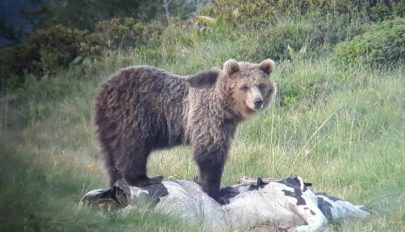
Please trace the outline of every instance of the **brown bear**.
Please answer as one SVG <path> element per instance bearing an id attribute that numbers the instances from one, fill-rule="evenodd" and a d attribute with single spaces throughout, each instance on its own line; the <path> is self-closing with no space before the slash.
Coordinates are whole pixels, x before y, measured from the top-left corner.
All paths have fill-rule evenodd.
<path id="1" fill-rule="evenodd" d="M 148 178 L 146 169 L 148 156 L 154 150 L 170 148 L 177 145 L 186 144 L 192 145 L 195 160 L 199 168 L 200 173 L 199 180 L 204 191 L 214 198 L 218 199 L 223 169 L 226 161 L 231 140 L 239 123 L 256 115 L 270 103 L 276 92 L 276 86 L 269 76 L 274 67 L 274 62 L 268 59 L 259 64 L 229 60 L 224 63 L 223 69 L 212 68 L 188 77 L 179 76 L 150 66 L 135 66 L 124 69 L 114 75 L 102 84 L 96 103 L 95 121 L 99 140 L 106 157 L 106 166 L 109 172 L 111 186 L 120 178 L 127 180 L 133 186 L 144 186 L 159 183 L 163 177 Z"/>

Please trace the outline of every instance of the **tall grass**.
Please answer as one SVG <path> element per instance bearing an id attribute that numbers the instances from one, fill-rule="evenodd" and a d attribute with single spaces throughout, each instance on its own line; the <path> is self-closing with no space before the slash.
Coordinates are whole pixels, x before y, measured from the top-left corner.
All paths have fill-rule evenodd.
<path id="1" fill-rule="evenodd" d="M 232 185 L 240 176 L 277 177 L 299 175 L 314 183 L 314 190 L 327 192 L 369 207 L 374 213 L 366 220 L 335 222 L 326 231 L 401 231 L 405 229 L 405 183 L 404 179 L 405 163 L 405 66 L 384 70 L 356 67 L 348 69 L 335 65 L 327 55 L 310 60 L 300 59 L 278 63 L 273 77 L 280 90 L 277 100 L 269 109 L 252 121 L 246 122 L 237 131 L 223 177 L 223 185 Z M 148 48 L 108 54 L 98 62 L 88 62 L 79 67 L 62 70 L 55 76 L 32 85 L 12 101 L 1 101 L 2 112 L 7 108 L 7 113 L 1 114 L 3 124 L 0 139 L 0 231 L 40 230 L 59 231 L 200 231 L 204 229 L 197 225 L 191 225 L 178 219 L 145 211 L 137 211 L 125 218 L 113 213 L 99 214 L 95 209 L 78 209 L 77 204 L 82 194 L 92 189 L 107 187 L 107 180 L 92 120 L 95 97 L 99 83 L 120 68 L 130 65 L 151 64 L 184 75 L 212 66 L 221 66 L 224 61 L 230 58 L 245 60 L 252 57 L 258 42 L 257 36 L 248 34 L 231 38 L 203 37 L 182 34 L 174 39 L 168 39 L 157 49 Z M 148 168 L 150 175 L 162 175 L 185 179 L 190 179 L 198 174 L 189 147 L 179 147 L 171 150 L 157 152 L 151 155 Z"/>

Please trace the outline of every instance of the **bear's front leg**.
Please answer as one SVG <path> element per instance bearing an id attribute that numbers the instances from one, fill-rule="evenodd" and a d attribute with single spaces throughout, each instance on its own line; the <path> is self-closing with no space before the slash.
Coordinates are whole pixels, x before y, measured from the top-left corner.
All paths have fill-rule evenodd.
<path id="1" fill-rule="evenodd" d="M 203 191 L 207 193 L 211 197 L 215 199 L 218 202 L 222 204 L 220 197 L 220 191 L 221 179 L 226 159 L 226 153 L 220 152 L 220 150 L 210 151 L 203 149 L 194 148 L 194 158 L 198 165 L 200 173 L 199 177 L 199 181 L 202 187 Z"/>
<path id="2" fill-rule="evenodd" d="M 219 195 L 221 180 L 223 169 L 223 165 L 214 165 L 208 164 L 208 165 L 204 162 L 198 162 L 198 164 L 200 173 L 200 177 L 199 180 L 204 192 L 205 192 L 210 196 L 216 200 L 218 200 L 220 196 Z"/>

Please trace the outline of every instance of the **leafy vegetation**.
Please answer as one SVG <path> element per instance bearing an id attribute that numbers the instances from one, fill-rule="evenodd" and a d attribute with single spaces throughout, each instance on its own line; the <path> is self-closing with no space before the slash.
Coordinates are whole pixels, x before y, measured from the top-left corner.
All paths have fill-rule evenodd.
<path id="1" fill-rule="evenodd" d="M 81 30 L 87 30 L 94 31 L 97 22 L 114 18 L 122 18 L 129 17 L 144 23 L 154 21 L 165 22 L 165 18 L 163 4 L 162 0 L 150 0 L 146 1 L 138 0 L 73 0 L 68 1 L 52 0 L 30 0 L 37 9 L 31 12 L 26 15 L 33 21 L 35 21 L 35 25 L 40 28 L 44 28 L 58 24 L 73 28 L 77 28 Z M 182 0 L 171 1 L 169 8 L 171 15 L 184 19 L 190 17 L 190 13 L 196 8 L 196 4 L 192 1 Z M 204 0 L 197 1 L 205 4 Z"/>
<path id="2" fill-rule="evenodd" d="M 97 22 L 96 27 L 102 36 L 104 40 L 107 44 L 107 48 L 112 49 L 127 48 L 131 48 L 140 47 L 140 45 L 145 45 L 146 42 L 148 45 L 152 45 L 153 41 L 150 40 L 159 41 L 161 35 L 164 28 L 159 24 L 152 24 L 146 25 L 136 21 L 132 18 L 125 17 L 121 19 L 115 18 L 108 20 L 101 21 Z"/>
<path id="3" fill-rule="evenodd" d="M 245 61 L 259 62 L 266 58 L 278 59 L 273 77 L 279 89 L 276 101 L 271 108 L 252 121 L 244 123 L 238 130 L 224 174 L 223 185 L 232 185 L 240 176 L 283 177 L 297 174 L 314 183 L 313 190 L 327 192 L 369 207 L 373 213 L 368 219 L 333 222 L 325 231 L 404 231 L 405 182 L 403 176 L 405 172 L 405 94 L 404 63 L 392 55 L 404 58 L 403 23 L 399 9 L 404 6 L 396 2 L 370 1 L 370 5 L 359 4 L 369 1 L 308 1 L 292 2 L 290 12 L 284 1 L 274 1 L 273 8 L 266 8 L 259 5 L 269 1 L 235 1 L 217 0 L 208 8 L 199 12 L 212 12 L 190 21 L 173 20 L 170 25 L 141 23 L 135 19 L 109 19 L 98 24 L 97 34 L 59 26 L 55 32 L 39 31 L 20 45 L 4 48 L 9 58 L 0 64 L 18 64 L 13 74 L 2 74 L 2 81 L 20 82 L 17 88 L 1 88 L 0 104 L 0 231 L 70 231 L 85 230 L 110 231 L 205 231 L 200 225 L 194 225 L 180 219 L 139 210 L 124 218 L 114 212 L 101 214 L 95 209 L 78 209 L 77 204 L 83 193 L 96 188 L 106 188 L 108 183 L 92 120 L 95 97 L 100 83 L 121 68 L 131 65 L 146 64 L 156 66 L 178 74 L 187 75 L 212 66 L 221 66 L 225 60 L 232 58 Z M 191 179 L 198 173 L 189 147 L 180 147 L 175 149 L 156 152 L 150 156 L 149 174 Z M 385 65 L 369 65 L 359 61 L 364 54 L 350 49 L 367 48 L 369 53 L 383 53 L 369 58 Z M 378 4 L 390 13 L 377 19 L 374 13 Z M 26 68 L 34 59 L 39 71 L 33 72 Z M 237 8 L 240 19 L 226 16 Z M 52 72 L 44 73 L 46 65 L 52 68 Z M 84 50 L 76 40 L 86 44 Z M 265 19 L 264 13 L 275 15 Z M 356 5 L 369 8 L 359 10 Z M 279 9 L 270 13 L 265 9 Z M 379 62 L 378 57 L 384 57 L 384 62 Z M 11 70 L 2 66 L 0 71 Z M 99 53 L 97 45 L 103 47 Z"/>
<path id="4" fill-rule="evenodd" d="M 377 65 L 381 66 L 400 63 L 404 61 L 405 57 L 405 21 L 402 17 L 401 19 L 385 21 L 384 22 L 373 25 L 361 35 L 357 36 L 351 40 L 340 44 L 336 48 L 336 58 L 346 64 L 352 64 L 356 65 L 361 64 Z"/>
<path id="5" fill-rule="evenodd" d="M 25 74 L 31 74 L 38 79 L 55 73 L 56 70 L 62 67 L 66 67 L 72 63 L 77 63 L 81 61 L 86 57 L 93 57 L 101 55 L 104 43 L 100 36 L 75 29 L 72 29 L 61 26 L 56 26 L 45 29 L 41 29 L 27 37 L 25 43 L 17 45 L 6 47 L 0 50 L 0 74 L 6 83 L 2 83 L 7 87 L 15 87 L 21 85 L 25 80 Z M 17 76 L 20 78 L 15 78 Z"/>
<path id="6" fill-rule="evenodd" d="M 224 15 L 227 20 L 234 26 L 240 26 L 250 28 L 255 28 L 272 25 L 287 18 L 295 18 L 303 16 L 308 16 L 314 18 L 321 19 L 333 15 L 346 15 L 356 18 L 360 16 L 366 17 L 372 20 L 382 20 L 389 19 L 396 16 L 403 17 L 405 8 L 404 4 L 399 0 L 394 1 L 372 0 L 303 0 L 299 1 L 277 0 L 273 1 L 261 0 L 254 1 L 240 0 L 231 1 L 227 0 L 215 0 L 210 7 L 203 8 L 200 12 L 211 16 Z"/>

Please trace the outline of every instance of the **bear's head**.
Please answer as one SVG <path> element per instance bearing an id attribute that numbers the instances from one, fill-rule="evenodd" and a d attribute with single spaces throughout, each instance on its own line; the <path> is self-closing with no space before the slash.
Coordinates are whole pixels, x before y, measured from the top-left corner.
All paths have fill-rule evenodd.
<path id="1" fill-rule="evenodd" d="M 222 70 L 214 68 L 200 72 L 188 78 L 191 87 L 196 88 L 214 88 L 217 95 L 223 106 L 241 119 L 248 119 L 256 115 L 266 107 L 271 101 L 276 93 L 276 85 L 269 77 L 273 70 L 275 63 L 271 59 L 267 59 L 259 64 L 255 64 L 246 62 L 238 62 L 232 59 L 225 62 Z"/>
<path id="2" fill-rule="evenodd" d="M 273 70 L 275 64 L 273 60 L 267 59 L 259 64 L 255 64 L 244 62 L 238 62 L 231 59 L 224 63 L 222 80 L 223 78 L 224 88 L 231 98 L 231 103 L 234 111 L 240 115 L 244 119 L 248 119 L 256 115 L 267 106 L 272 100 L 276 92 L 276 85 L 269 77 Z"/>

